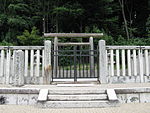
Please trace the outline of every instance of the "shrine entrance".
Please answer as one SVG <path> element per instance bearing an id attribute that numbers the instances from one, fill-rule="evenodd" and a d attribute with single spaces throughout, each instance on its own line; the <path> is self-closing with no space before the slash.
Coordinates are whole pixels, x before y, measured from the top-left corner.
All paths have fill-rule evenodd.
<path id="1" fill-rule="evenodd" d="M 80 79 L 93 79 L 96 81 L 98 81 L 99 75 L 99 63 L 98 58 L 99 60 L 98 54 L 98 46 L 94 46 L 93 40 L 93 36 L 89 38 L 89 42 L 67 42 L 63 43 L 58 41 L 59 39 L 57 38 L 60 38 L 56 36 L 54 39 L 54 42 L 52 52 L 52 81 L 55 81 L 56 79 L 60 79 L 64 81 L 67 80 L 71 79 L 75 82 L 76 82 Z"/>

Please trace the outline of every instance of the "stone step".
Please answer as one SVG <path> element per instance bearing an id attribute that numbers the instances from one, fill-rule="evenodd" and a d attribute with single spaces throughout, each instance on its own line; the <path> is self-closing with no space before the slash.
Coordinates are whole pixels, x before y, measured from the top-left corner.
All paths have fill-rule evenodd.
<path id="1" fill-rule="evenodd" d="M 95 86 L 95 84 L 58 84 L 55 86 L 60 87 L 88 87 Z"/>
<path id="2" fill-rule="evenodd" d="M 106 94 L 99 94 L 101 95 L 96 94 L 98 95 L 48 95 L 48 100 L 51 101 L 84 101 L 99 100 L 107 100 L 108 98 Z"/>
<path id="3" fill-rule="evenodd" d="M 102 100 L 104 101 L 49 101 L 37 103 L 38 108 L 39 107 L 46 108 L 95 108 L 110 107 L 114 107 L 119 105 L 119 101 L 110 101 L 104 100 L 106 101 Z"/>
<path id="4" fill-rule="evenodd" d="M 81 89 L 75 90 L 71 89 L 73 90 L 49 90 L 49 95 L 72 95 L 85 94 L 106 94 L 106 90 L 93 90 L 89 89 L 88 91 L 85 87 L 85 89 Z"/>

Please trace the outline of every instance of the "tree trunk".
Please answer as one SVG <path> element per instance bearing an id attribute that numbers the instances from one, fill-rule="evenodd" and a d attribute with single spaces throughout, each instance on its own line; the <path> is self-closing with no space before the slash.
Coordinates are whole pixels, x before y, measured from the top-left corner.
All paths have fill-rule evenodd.
<path id="1" fill-rule="evenodd" d="M 58 14 L 56 14 L 56 33 L 58 33 Z"/>
<path id="2" fill-rule="evenodd" d="M 128 28 L 128 26 L 125 14 L 124 7 L 124 0 L 119 0 L 119 1 L 121 8 L 124 21 L 124 25 L 126 33 L 127 39 L 130 39 Z"/>
<path id="3" fill-rule="evenodd" d="M 45 15 L 43 18 L 43 33 L 45 33 Z"/>

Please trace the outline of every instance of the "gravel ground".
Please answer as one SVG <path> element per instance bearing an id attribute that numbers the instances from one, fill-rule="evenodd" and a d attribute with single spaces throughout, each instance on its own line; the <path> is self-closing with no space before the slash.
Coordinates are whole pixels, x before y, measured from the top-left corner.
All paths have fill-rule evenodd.
<path id="1" fill-rule="evenodd" d="M 119 107 L 102 108 L 82 108 L 66 109 L 44 109 L 38 108 L 34 106 L 29 106 L 13 105 L 0 105 L 0 113 L 150 113 L 150 103 L 132 103 L 130 104 L 123 104 Z"/>

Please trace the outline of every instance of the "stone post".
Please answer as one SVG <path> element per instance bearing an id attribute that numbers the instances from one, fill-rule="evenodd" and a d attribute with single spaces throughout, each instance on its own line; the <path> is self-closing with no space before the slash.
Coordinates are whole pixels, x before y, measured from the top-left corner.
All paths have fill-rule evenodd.
<path id="1" fill-rule="evenodd" d="M 24 57 L 24 52 L 21 50 L 17 50 L 19 51 L 15 51 L 14 54 L 14 68 L 12 85 L 15 86 L 23 86 L 24 84 L 24 64 L 25 66 Z"/>
<path id="2" fill-rule="evenodd" d="M 107 66 L 106 61 L 107 63 L 106 58 L 106 45 L 105 40 L 100 40 L 99 43 L 99 80 L 102 84 L 104 83 L 108 83 L 107 80 L 108 82 L 107 77 Z"/>
<path id="3" fill-rule="evenodd" d="M 144 67 L 143 62 L 143 54 L 141 49 L 140 48 L 139 55 L 139 66 L 140 78 L 140 82 L 143 83 L 144 81 L 144 73 L 143 70 L 144 72 L 143 68 L 144 70 L 143 65 Z"/>
<path id="4" fill-rule="evenodd" d="M 8 47 L 7 51 L 6 62 L 6 68 L 7 66 L 6 70 L 5 83 L 6 84 L 8 85 L 10 82 L 10 67 L 11 63 L 10 65 L 11 57 L 10 49 Z"/>
<path id="5" fill-rule="evenodd" d="M 52 70 L 51 63 L 51 41 L 48 40 L 44 42 L 44 75 L 43 84 L 46 84 L 44 85 L 49 84 L 50 84 L 52 80 L 51 71 Z"/>

